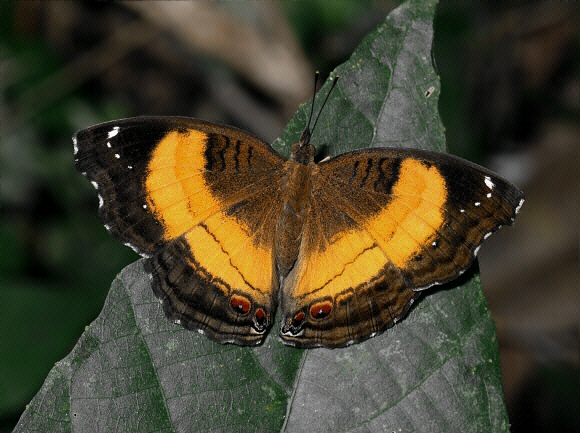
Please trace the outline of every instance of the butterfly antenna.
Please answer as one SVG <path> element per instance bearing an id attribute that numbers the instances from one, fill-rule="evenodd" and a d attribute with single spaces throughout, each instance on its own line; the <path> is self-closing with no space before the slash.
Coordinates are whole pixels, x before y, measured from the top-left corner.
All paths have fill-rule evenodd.
<path id="1" fill-rule="evenodd" d="M 328 100 L 330 94 L 334 88 L 339 77 L 337 74 L 334 79 L 331 87 L 319 111 L 313 126 L 310 130 L 310 125 L 312 120 L 314 107 L 314 100 L 315 102 L 317 83 L 320 75 L 319 71 L 316 71 L 314 85 L 314 91 L 312 99 L 311 109 L 308 122 L 306 127 L 302 133 L 300 139 L 300 143 L 302 147 L 307 146 L 310 142 L 311 135 L 315 128 L 321 113 L 325 105 Z"/>
<path id="2" fill-rule="evenodd" d="M 314 105 L 315 97 L 316 97 L 317 83 L 319 78 L 320 72 L 316 70 L 315 76 L 313 94 L 312 100 L 311 109 L 308 122 L 307 125 L 307 129 L 310 129 L 310 126 L 313 114 Z"/>
<path id="3" fill-rule="evenodd" d="M 311 135 L 313 133 L 321 114 L 325 105 L 328 100 L 330 95 L 336 84 L 339 78 L 339 75 L 336 75 L 332 83 L 330 90 L 329 90 L 325 99 L 319 111 L 311 131 L 310 130 Z"/>

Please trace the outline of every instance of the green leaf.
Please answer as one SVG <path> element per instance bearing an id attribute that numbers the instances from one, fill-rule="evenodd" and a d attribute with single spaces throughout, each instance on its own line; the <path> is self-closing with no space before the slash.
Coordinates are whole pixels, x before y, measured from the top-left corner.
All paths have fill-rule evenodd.
<path id="1" fill-rule="evenodd" d="M 322 145 L 326 150 L 325 155 L 334 156 L 351 150 L 368 147 L 409 147 L 440 151 L 445 151 L 445 139 L 437 108 L 440 83 L 431 63 L 431 51 L 433 32 L 434 4 L 426 1 L 412 1 L 404 4 L 390 13 L 385 22 L 363 40 L 348 61 L 336 68 L 335 73 L 340 75 L 339 81 L 320 117 L 311 141 L 319 150 Z M 272 146 L 282 154 L 289 157 L 289 146 L 297 141 L 307 122 L 311 104 L 309 102 L 302 105 L 281 136 Z M 315 114 L 323 101 L 332 83 L 327 82 L 320 91 L 315 103 Z"/>
<path id="2" fill-rule="evenodd" d="M 194 332 L 187 331 L 167 321 L 152 291 L 140 260 L 124 269 L 114 282 L 101 314 L 86 330 L 72 352 L 52 369 L 45 383 L 25 411 L 15 431 L 166 432 L 218 431 L 355 432 L 377 431 L 416 432 L 500 432 L 509 430 L 501 386 L 495 329 L 477 276 L 462 276 L 460 281 L 427 292 L 404 320 L 380 336 L 346 348 L 301 350 L 283 345 L 278 339 L 276 323 L 262 346 L 252 348 L 218 344 Z M 337 68 L 341 78 L 321 116 L 311 141 L 328 156 L 367 146 L 417 147 L 434 150 L 445 149 L 443 130 L 437 111 L 439 82 L 431 64 L 432 25 L 435 6 L 430 2 L 410 1 L 396 9 L 359 46 L 349 61 Z M 297 141 L 309 114 L 310 103 L 302 106 L 274 146 L 286 155 L 290 144 Z M 328 82 L 321 91 L 324 97 L 329 87 Z"/>

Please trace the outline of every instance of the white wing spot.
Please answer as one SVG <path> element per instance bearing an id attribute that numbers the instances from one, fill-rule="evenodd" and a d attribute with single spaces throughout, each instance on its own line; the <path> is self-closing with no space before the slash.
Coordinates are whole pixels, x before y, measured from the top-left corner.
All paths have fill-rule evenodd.
<path id="1" fill-rule="evenodd" d="M 490 193 L 488 193 L 487 196 L 487 198 L 491 198 L 492 194 Z"/>
<path id="2" fill-rule="evenodd" d="M 103 206 L 104 202 L 104 201 L 101 195 L 99 194 L 98 193 L 99 204 L 99 208 L 101 208 Z"/>
<path id="3" fill-rule="evenodd" d="M 516 215 L 520 210 L 524 202 L 524 199 L 521 199 L 518 205 L 515 210 Z"/>
<path id="4" fill-rule="evenodd" d="M 478 205 L 479 207 L 481 203 L 479 202 L 475 202 L 474 204 L 477 208 Z"/>
<path id="5" fill-rule="evenodd" d="M 460 209 L 460 212 L 463 213 L 466 211 L 464 209 Z"/>
<path id="6" fill-rule="evenodd" d="M 108 139 L 112 138 L 118 134 L 120 129 L 118 126 L 115 126 L 112 130 L 108 132 Z"/>
<path id="7" fill-rule="evenodd" d="M 433 247 L 437 246 L 437 242 L 435 241 L 433 241 L 432 244 L 432 246 L 435 246 Z"/>
<path id="8" fill-rule="evenodd" d="M 128 169 L 132 169 L 133 167 L 130 165 L 127 166 Z"/>
<path id="9" fill-rule="evenodd" d="M 138 254 L 144 257 L 146 257 L 146 255 L 138 250 L 138 248 L 129 243 L 124 243 L 125 246 L 129 247 Z"/>
<path id="10" fill-rule="evenodd" d="M 120 159 L 120 155 L 119 154 L 115 154 L 115 158 Z"/>
<path id="11" fill-rule="evenodd" d="M 143 209 L 147 209 L 147 205 L 145 203 L 143 206 Z"/>
<path id="12" fill-rule="evenodd" d="M 76 155 L 78 152 L 77 138 L 74 135 L 73 138 L 73 144 L 74 154 Z"/>
<path id="13" fill-rule="evenodd" d="M 107 147 L 110 148 L 113 146 L 111 144 L 108 140 L 107 145 Z"/>
<path id="14" fill-rule="evenodd" d="M 91 181 L 91 183 L 96 190 L 98 190 L 99 186 L 98 186 L 97 182 L 93 181 Z"/>
<path id="15" fill-rule="evenodd" d="M 489 189 L 493 189 L 495 185 L 491 180 L 489 176 L 485 176 L 484 181 L 486 185 Z"/>

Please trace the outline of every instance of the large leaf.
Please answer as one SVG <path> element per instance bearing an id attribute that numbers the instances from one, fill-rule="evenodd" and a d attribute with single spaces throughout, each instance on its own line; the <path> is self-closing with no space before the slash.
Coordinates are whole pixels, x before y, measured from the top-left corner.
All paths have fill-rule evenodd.
<path id="1" fill-rule="evenodd" d="M 24 413 L 15 431 L 112 432 L 270 431 L 307 432 L 316 431 L 375 432 L 470 432 L 509 431 L 502 393 L 494 325 L 484 299 L 478 276 L 462 277 L 460 281 L 427 293 L 403 321 L 380 336 L 346 348 L 301 350 L 282 345 L 277 338 L 277 323 L 262 346 L 252 348 L 218 344 L 167 321 L 152 291 L 141 261 L 129 266 L 116 278 L 100 316 L 87 329 L 72 352 L 52 369 L 44 385 Z M 435 150 L 445 149 L 443 129 L 437 113 L 439 83 L 431 63 L 434 4 L 416 1 L 403 4 L 360 44 L 350 60 L 336 69 L 341 76 L 311 140 L 324 154 L 333 155 L 357 148 L 372 146 L 418 147 Z M 306 122 L 310 104 L 304 104 L 274 146 L 287 155 L 289 144 L 296 141 Z"/>

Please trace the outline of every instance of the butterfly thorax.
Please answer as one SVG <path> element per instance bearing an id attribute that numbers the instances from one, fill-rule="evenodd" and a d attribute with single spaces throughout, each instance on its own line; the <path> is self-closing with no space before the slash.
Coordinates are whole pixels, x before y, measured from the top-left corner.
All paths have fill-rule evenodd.
<path id="1" fill-rule="evenodd" d="M 292 159 L 285 163 L 285 177 L 283 185 L 283 202 L 282 211 L 278 219 L 276 245 L 276 261 L 279 275 L 285 277 L 293 267 L 298 255 L 302 236 L 303 226 L 309 212 L 312 183 L 312 173 L 316 166 L 313 161 L 313 153 L 311 151 L 309 164 L 300 163 Z M 295 156 L 294 149 L 291 155 Z M 300 157 L 305 155 L 299 153 Z"/>

